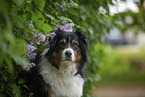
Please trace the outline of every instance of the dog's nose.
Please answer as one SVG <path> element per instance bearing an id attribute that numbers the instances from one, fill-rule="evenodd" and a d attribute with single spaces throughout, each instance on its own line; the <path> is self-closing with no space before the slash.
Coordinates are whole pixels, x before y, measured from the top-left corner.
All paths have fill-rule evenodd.
<path id="1" fill-rule="evenodd" d="M 69 57 L 72 55 L 72 52 L 70 51 L 66 51 L 65 54 L 68 58 Z"/>

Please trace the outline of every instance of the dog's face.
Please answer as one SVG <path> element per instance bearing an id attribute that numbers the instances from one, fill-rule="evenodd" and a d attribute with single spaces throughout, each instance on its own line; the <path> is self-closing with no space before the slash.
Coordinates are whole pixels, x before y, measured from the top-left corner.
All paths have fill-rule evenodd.
<path id="1" fill-rule="evenodd" d="M 79 40 L 79 37 L 74 33 L 69 33 L 63 32 L 58 39 L 58 42 L 56 44 L 54 53 L 56 53 L 56 55 L 54 54 L 57 58 L 58 55 L 58 59 L 61 61 L 70 61 L 74 62 L 78 60 L 79 59 L 80 61 L 81 55 Z"/>
<path id="2" fill-rule="evenodd" d="M 77 69 L 78 68 L 79 68 L 81 64 L 85 63 L 87 60 L 87 52 L 86 52 L 89 41 L 88 37 L 83 34 L 79 28 L 76 32 L 69 32 L 59 31 L 61 30 L 57 31 L 56 30 L 56 35 L 51 43 L 50 48 L 50 50 L 48 54 L 47 54 L 49 58 L 49 61 L 53 64 L 58 70 L 62 62 L 65 63 L 74 63 Z"/>

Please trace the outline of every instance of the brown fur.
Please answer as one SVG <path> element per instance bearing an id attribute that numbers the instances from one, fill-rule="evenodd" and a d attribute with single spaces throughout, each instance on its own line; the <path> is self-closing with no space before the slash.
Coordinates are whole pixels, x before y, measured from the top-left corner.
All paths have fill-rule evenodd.
<path id="1" fill-rule="evenodd" d="M 46 85 L 44 86 L 46 93 L 50 94 L 48 96 L 48 97 L 52 96 L 50 95 L 53 94 L 53 92 L 50 86 Z"/>

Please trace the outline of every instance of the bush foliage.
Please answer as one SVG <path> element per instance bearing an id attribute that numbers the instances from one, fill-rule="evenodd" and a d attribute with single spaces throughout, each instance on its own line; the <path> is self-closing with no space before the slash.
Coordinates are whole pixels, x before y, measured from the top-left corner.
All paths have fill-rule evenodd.
<path id="1" fill-rule="evenodd" d="M 101 52 L 97 52 L 94 47 L 94 44 L 101 42 L 102 37 L 104 37 L 105 32 L 109 32 L 110 29 L 113 25 L 110 17 L 108 3 L 113 5 L 112 0 L 63 0 L 63 2 L 60 0 L 1 0 L 0 3 L 0 59 L 0 97 L 31 97 L 32 94 L 24 83 L 24 80 L 19 78 L 18 75 L 23 69 L 23 67 L 27 66 L 28 64 L 26 53 L 27 46 L 30 42 L 23 36 L 29 36 L 30 39 L 33 39 L 33 33 L 32 35 L 33 29 L 30 28 L 32 27 L 28 27 L 28 24 L 33 24 L 35 28 L 35 32 L 41 32 L 45 35 L 50 34 L 57 25 L 58 25 L 59 21 L 65 21 L 68 23 L 74 23 L 74 29 L 81 27 L 85 34 L 89 36 L 90 40 L 89 57 L 88 73 L 86 78 L 86 82 L 84 86 L 84 97 L 89 97 L 91 96 L 89 92 L 94 85 L 95 85 L 98 80 L 96 76 L 97 76 L 98 67 L 97 64 L 100 60 L 97 60 L 97 56 L 101 54 Z M 45 47 L 37 44 L 37 49 L 36 54 Z"/>

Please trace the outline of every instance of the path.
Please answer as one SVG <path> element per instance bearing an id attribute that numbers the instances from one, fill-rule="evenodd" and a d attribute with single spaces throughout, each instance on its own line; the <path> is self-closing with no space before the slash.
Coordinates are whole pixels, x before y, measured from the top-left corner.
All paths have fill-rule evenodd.
<path id="1" fill-rule="evenodd" d="M 145 85 L 102 85 L 97 88 L 93 89 L 93 90 L 92 92 L 95 97 L 145 97 Z"/>

